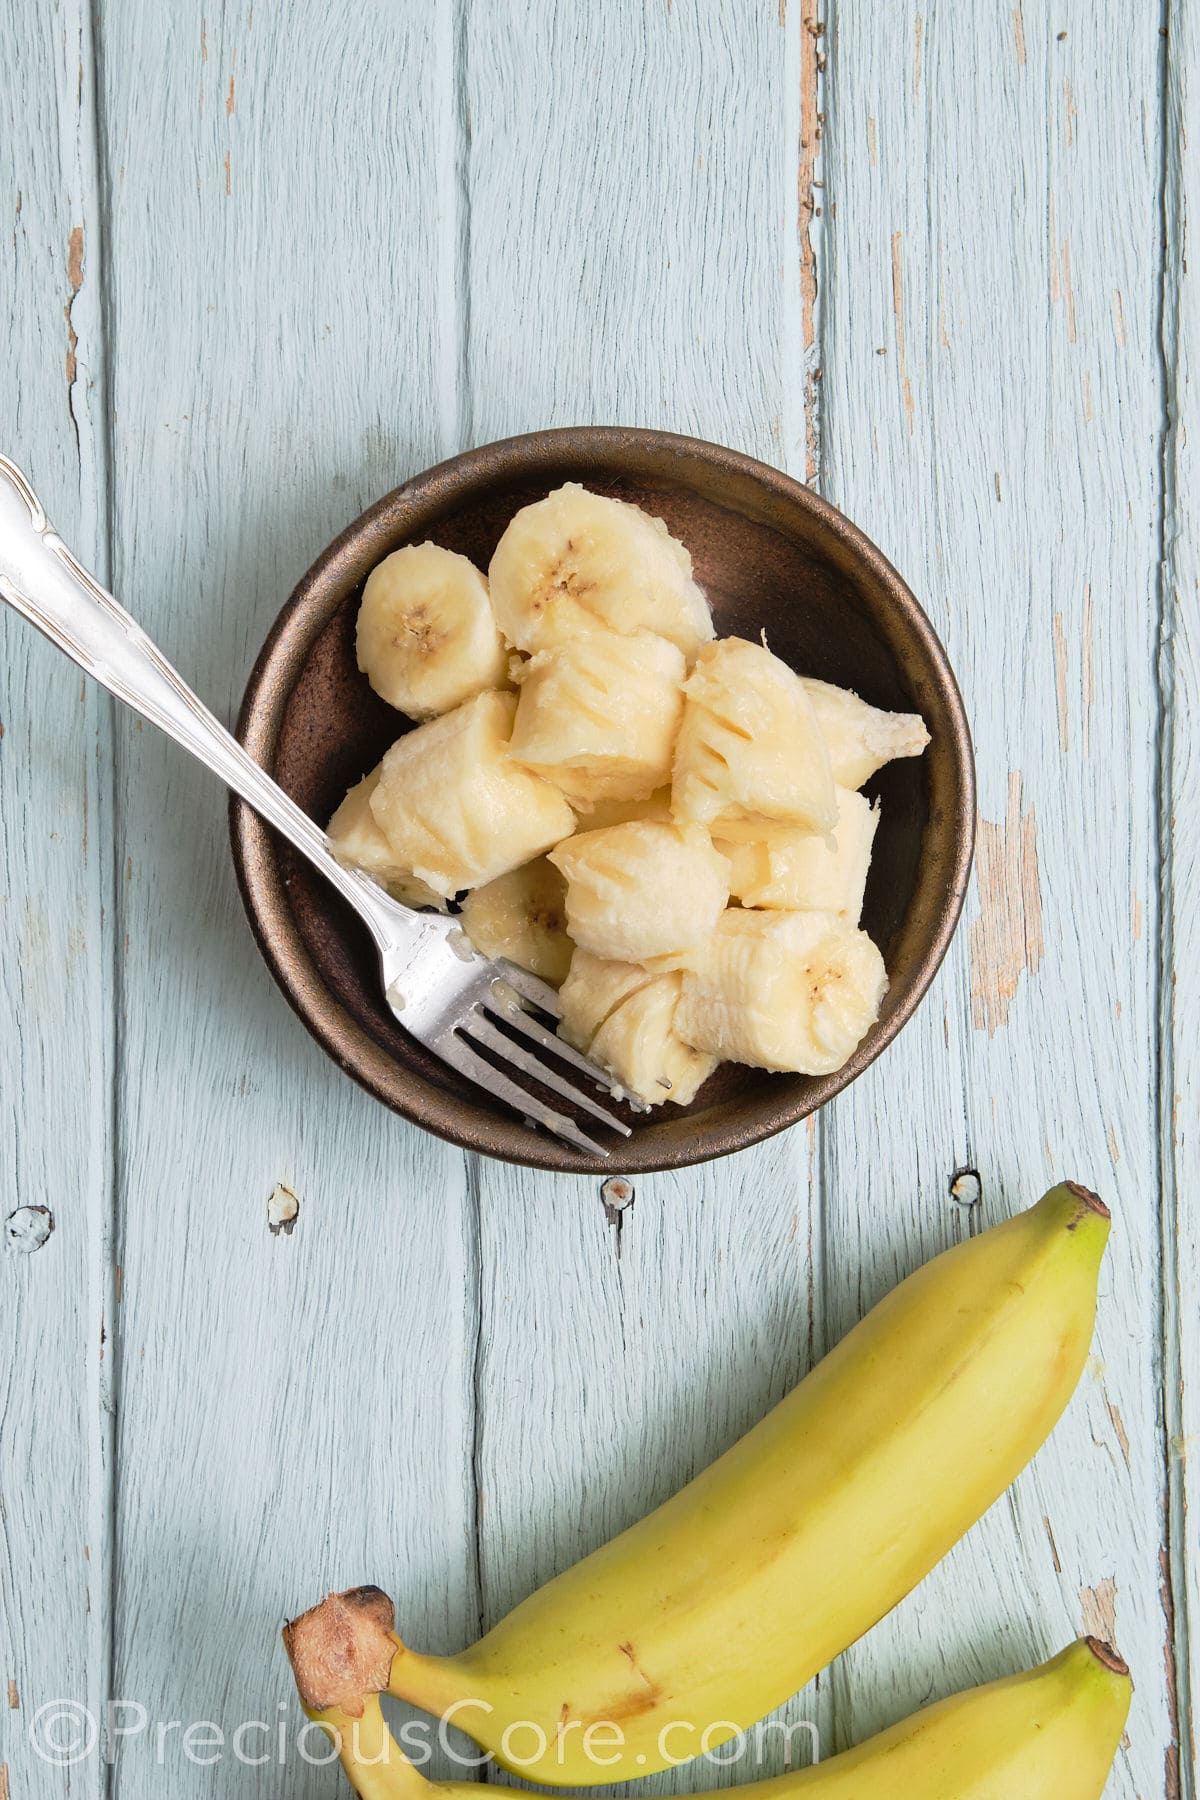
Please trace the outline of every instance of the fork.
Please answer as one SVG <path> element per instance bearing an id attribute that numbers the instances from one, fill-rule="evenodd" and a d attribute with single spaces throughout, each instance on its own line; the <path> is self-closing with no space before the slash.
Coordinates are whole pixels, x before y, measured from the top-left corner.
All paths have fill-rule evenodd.
<path id="1" fill-rule="evenodd" d="M 395 900 L 366 875 L 337 862 L 327 837 L 204 706 L 150 639 L 101 584 L 82 566 L 52 527 L 29 482 L 12 462 L 0 455 L 0 596 L 112 694 L 168 734 L 218 776 L 320 871 L 362 918 L 377 948 L 386 1003 L 405 1030 L 443 1061 L 525 1119 L 580 1150 L 605 1158 L 610 1151 L 525 1084 L 531 1082 L 626 1137 L 631 1129 L 583 1087 L 586 1081 L 614 1098 L 626 1098 L 614 1077 L 559 1038 L 542 1020 L 560 1017 L 559 997 L 551 986 L 508 960 L 486 958 L 477 952 L 454 916 L 414 910 Z"/>

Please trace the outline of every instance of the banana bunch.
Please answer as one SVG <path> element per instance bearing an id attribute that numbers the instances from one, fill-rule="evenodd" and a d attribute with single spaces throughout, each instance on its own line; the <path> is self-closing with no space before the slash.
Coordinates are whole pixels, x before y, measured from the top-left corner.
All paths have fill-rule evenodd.
<path id="1" fill-rule="evenodd" d="M 570 483 L 518 511 L 502 535 L 485 576 L 464 557 L 430 542 L 395 550 L 368 576 L 357 622 L 357 658 L 373 689 L 416 722 L 339 806 L 328 828 L 333 852 L 412 906 L 460 905 L 465 932 L 487 956 L 508 958 L 565 990 L 562 1035 L 607 1065 L 629 1094 L 647 1105 L 689 1102 L 722 1058 L 819 1076 L 840 1068 L 878 1016 L 887 982 L 882 959 L 859 925 L 879 813 L 857 790 L 889 759 L 921 754 L 929 736 L 919 716 L 879 711 L 849 691 L 798 676 L 762 643 L 715 637 L 687 549 L 641 508 Z"/>
<path id="2" fill-rule="evenodd" d="M 302 1700 L 315 1715 L 352 1714 L 381 1689 L 458 1724 L 516 1774 L 553 1785 L 581 1785 L 599 1778 L 588 1749 L 590 1728 L 612 1727 L 602 1779 L 622 1780 L 656 1771 L 702 1747 L 711 1750 L 782 1703 L 907 1594 L 1007 1487 L 1052 1429 L 1077 1383 L 1092 1337 L 1099 1269 L 1109 1230 L 1108 1210 L 1086 1189 L 1068 1182 L 1052 1188 L 1035 1207 L 937 1257 L 897 1287 L 757 1427 L 654 1513 L 532 1595 L 471 1648 L 452 1656 L 420 1655 L 395 1636 L 387 1598 L 373 1588 L 330 1597 L 287 1627 L 286 1641 Z M 1081 1700 L 1074 1727 L 1036 1732 L 1041 1702 L 1029 1693 L 1028 1742 L 1006 1741 L 1000 1722 L 1027 1717 L 1005 1688 L 981 1706 L 978 1736 L 904 1731 L 868 1787 L 869 1750 L 855 1752 L 864 1785 L 830 1786 L 829 1793 L 1006 1796 L 1095 1794 L 1097 1773 L 1119 1730 L 1115 1697 L 1104 1702 L 1102 1730 Z M 1074 1676 L 1045 1676 L 1047 1694 L 1112 1686 L 1077 1653 L 1067 1653 Z M 520 1724 L 521 1761 L 512 1760 L 507 1733 Z M 913 1773 L 887 1787 L 887 1768 Z M 359 1792 L 381 1796 L 397 1790 L 367 1784 Z M 1069 1750 L 1086 1747 L 1071 1774 Z"/>
<path id="3" fill-rule="evenodd" d="M 1128 1668 L 1109 1644 L 1085 1637 L 1036 1669 L 947 1698 L 826 1762 L 747 1785 L 748 1800 L 1024 1800 L 1099 1800 L 1124 1730 L 1132 1692 Z M 345 1705 L 311 1713 L 336 1744 L 343 1767 L 360 1800 L 477 1800 L 477 1783 L 428 1781 L 402 1753 L 385 1725 L 377 1692 L 368 1691 Z M 355 1622 L 362 1636 L 385 1631 L 371 1616 L 377 1590 L 367 1590 L 366 1613 Z M 598 1760 L 596 1780 L 606 1773 Z"/>

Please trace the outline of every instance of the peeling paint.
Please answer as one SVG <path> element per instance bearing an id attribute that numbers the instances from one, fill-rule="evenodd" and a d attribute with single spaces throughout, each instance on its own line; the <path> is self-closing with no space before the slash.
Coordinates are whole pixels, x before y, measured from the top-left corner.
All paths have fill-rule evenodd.
<path id="1" fill-rule="evenodd" d="M 1044 1515 L 1043 1522 L 1051 1553 L 1053 1565 L 1056 1574 L 1061 1575 L 1062 1571 L 1062 1566 L 1050 1520 L 1048 1516 Z"/>
<path id="2" fill-rule="evenodd" d="M 1027 57 L 1023 13 L 1021 5 L 1017 5 L 1012 10 L 1012 21 L 1017 61 L 1019 66 L 1025 67 Z"/>
<path id="3" fill-rule="evenodd" d="M 77 353 L 78 339 L 73 324 L 72 315 L 75 299 L 82 287 L 84 250 L 84 230 L 82 225 L 77 225 L 71 230 L 68 240 L 67 268 L 70 296 L 64 309 L 64 315 L 67 323 L 68 345 L 66 355 L 66 375 L 68 390 L 75 384 L 77 371 Z"/>
<path id="4" fill-rule="evenodd" d="M 1007 817 L 997 824 L 980 817 L 976 869 L 980 911 L 968 934 L 973 1025 L 991 1036 L 1005 1024 L 1022 975 L 1035 976 L 1044 955 L 1035 809 L 1022 810 L 1022 777 L 1019 770 L 1009 775 Z"/>
<path id="5" fill-rule="evenodd" d="M 1060 612 L 1055 612 L 1053 622 L 1054 656 L 1060 747 L 1064 755 L 1069 749 L 1067 680 L 1067 655 L 1063 617 Z"/>
<path id="6" fill-rule="evenodd" d="M 1122 1456 L 1127 1468 L 1130 1466 L 1130 1442 L 1119 1407 L 1106 1396 L 1106 1405 Z"/>
<path id="7" fill-rule="evenodd" d="M 1095 1587 L 1084 1587 L 1080 1594 L 1082 1629 L 1084 1634 L 1097 1637 L 1109 1644 L 1116 1644 L 1116 1601 L 1117 1587 L 1115 1578 L 1109 1577 L 1099 1582 Z"/>
<path id="8" fill-rule="evenodd" d="M 893 234 L 891 246 L 892 264 L 893 306 L 895 321 L 898 375 L 909 434 L 913 429 L 913 401 L 911 387 L 907 372 L 904 315 L 902 250 L 903 234 L 898 231 Z"/>

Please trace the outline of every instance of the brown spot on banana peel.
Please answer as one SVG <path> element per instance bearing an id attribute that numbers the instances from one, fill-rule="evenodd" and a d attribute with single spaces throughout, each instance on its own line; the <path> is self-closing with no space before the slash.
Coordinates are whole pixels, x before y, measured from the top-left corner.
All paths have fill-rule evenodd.
<path id="1" fill-rule="evenodd" d="M 364 1586 L 328 1595 L 324 1600 L 284 1626 L 283 1639 L 303 1705 L 314 1712 L 336 1708 L 355 1718 L 362 1716 L 364 1695 L 386 1691 L 392 1663 L 400 1647 L 394 1633 L 395 1615 L 392 1600 L 377 1586 Z"/>
<path id="2" fill-rule="evenodd" d="M 1073 1181 L 1066 1181 L 1063 1185 L 1080 1202 L 1077 1210 L 1067 1225 L 1067 1230 L 1074 1231 L 1082 1220 L 1091 1211 L 1107 1221 L 1111 1221 L 1111 1212 L 1107 1205 L 1092 1191 Z"/>
<path id="3" fill-rule="evenodd" d="M 1088 1635 L 1085 1639 L 1085 1643 L 1092 1654 L 1103 1667 L 1122 1678 L 1128 1677 L 1130 1673 L 1129 1667 L 1111 1644 L 1095 1636 Z"/>

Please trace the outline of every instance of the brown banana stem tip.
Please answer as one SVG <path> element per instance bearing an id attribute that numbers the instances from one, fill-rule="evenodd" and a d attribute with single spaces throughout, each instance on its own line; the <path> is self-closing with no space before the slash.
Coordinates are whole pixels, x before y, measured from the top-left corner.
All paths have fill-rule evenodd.
<path id="1" fill-rule="evenodd" d="M 352 1717 L 362 1716 L 364 1695 L 385 1691 L 397 1646 L 392 1634 L 396 1617 L 391 1599 L 376 1586 L 364 1586 L 332 1594 L 285 1626 L 283 1637 L 303 1705 L 313 1711 L 324 1711 L 335 1706 Z"/>
<path id="2" fill-rule="evenodd" d="M 1109 1208 L 1095 1193 L 1079 1183 L 1072 1181 L 1068 1181 L 1063 1185 L 1087 1208 L 1107 1220 L 1111 1219 L 1111 1213 Z"/>
<path id="3" fill-rule="evenodd" d="M 1085 1640 L 1088 1648 L 1096 1659 L 1107 1669 L 1121 1677 L 1128 1677 L 1130 1672 L 1128 1666 L 1111 1645 L 1094 1636 L 1088 1636 Z"/>

